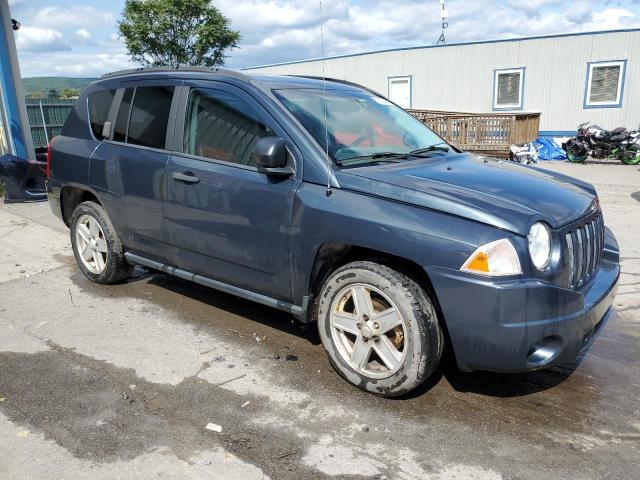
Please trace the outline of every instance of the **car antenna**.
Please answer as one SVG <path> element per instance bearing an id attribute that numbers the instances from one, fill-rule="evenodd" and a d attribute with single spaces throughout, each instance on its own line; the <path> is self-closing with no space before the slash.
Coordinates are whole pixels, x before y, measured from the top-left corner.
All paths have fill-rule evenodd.
<path id="1" fill-rule="evenodd" d="M 331 180 L 331 174 L 332 170 L 331 161 L 329 156 L 328 135 L 327 104 L 326 106 L 326 86 L 325 63 L 324 34 L 324 25 L 323 2 L 319 0 L 320 12 L 320 19 L 321 21 L 320 26 L 321 46 L 322 68 L 323 92 L 324 119 L 325 135 L 325 152 L 327 164 L 327 185 L 326 196 L 329 197 L 332 195 Z"/>

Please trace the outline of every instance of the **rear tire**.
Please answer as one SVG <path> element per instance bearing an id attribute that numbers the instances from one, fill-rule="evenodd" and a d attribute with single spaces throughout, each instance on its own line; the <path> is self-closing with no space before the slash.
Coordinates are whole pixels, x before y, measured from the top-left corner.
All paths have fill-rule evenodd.
<path id="1" fill-rule="evenodd" d="M 348 381 L 363 390 L 383 397 L 396 397 L 407 393 L 420 385 L 433 374 L 440 361 L 444 345 L 443 336 L 433 304 L 426 292 L 414 281 L 405 275 L 384 265 L 367 261 L 359 261 L 345 265 L 337 270 L 326 280 L 320 293 L 317 308 L 318 329 L 324 347 L 335 370 Z"/>
<path id="2" fill-rule="evenodd" d="M 77 206 L 72 215 L 70 224 L 71 228 L 71 241 L 75 258 L 80 269 L 89 280 L 101 284 L 113 284 L 118 283 L 129 277 L 134 267 L 125 260 L 123 245 L 112 223 L 104 209 L 96 202 L 86 201 Z"/>
<path id="3" fill-rule="evenodd" d="M 631 165 L 636 165 L 640 164 L 640 149 L 633 147 L 629 147 L 621 154 L 620 159 L 624 164 Z M 630 156 L 627 156 L 627 152 L 633 152 L 634 155 Z"/>

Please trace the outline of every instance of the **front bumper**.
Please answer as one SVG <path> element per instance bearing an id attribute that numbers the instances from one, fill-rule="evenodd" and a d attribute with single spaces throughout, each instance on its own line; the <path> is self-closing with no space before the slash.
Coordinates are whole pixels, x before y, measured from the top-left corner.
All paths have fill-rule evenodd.
<path id="1" fill-rule="evenodd" d="M 543 368 L 568 362 L 589 346 L 613 313 L 612 305 L 616 292 L 620 272 L 618 247 L 612 234 L 608 232 L 608 240 L 598 272 L 587 286 L 578 291 L 559 287 L 534 279 L 504 280 L 489 279 L 458 271 L 439 267 L 426 267 L 439 302 L 452 344 L 458 366 L 463 371 L 485 370 L 503 372 L 520 372 Z"/>

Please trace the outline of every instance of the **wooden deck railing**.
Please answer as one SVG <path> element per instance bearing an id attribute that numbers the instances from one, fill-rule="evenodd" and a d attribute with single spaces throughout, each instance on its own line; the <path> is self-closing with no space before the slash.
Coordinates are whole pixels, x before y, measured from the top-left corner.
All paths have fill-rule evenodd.
<path id="1" fill-rule="evenodd" d="M 407 110 L 446 140 L 464 150 L 506 157 L 509 153 L 509 147 L 513 144 L 521 144 L 535 140 L 539 132 L 540 113 L 487 113 L 489 114 L 422 110 L 414 110 Z"/>

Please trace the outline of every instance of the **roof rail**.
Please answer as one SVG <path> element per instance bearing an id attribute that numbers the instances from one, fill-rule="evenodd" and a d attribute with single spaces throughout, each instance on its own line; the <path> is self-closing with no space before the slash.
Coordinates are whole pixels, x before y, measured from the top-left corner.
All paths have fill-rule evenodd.
<path id="1" fill-rule="evenodd" d="M 230 76 L 241 78 L 247 78 L 247 75 L 235 70 L 216 67 L 190 66 L 180 66 L 176 67 L 170 66 L 154 66 L 152 67 L 142 67 L 118 71 L 105 74 L 99 77 L 100 79 L 104 79 L 124 76 L 136 74 L 160 72 L 190 72 L 213 73 L 224 74 Z"/>

